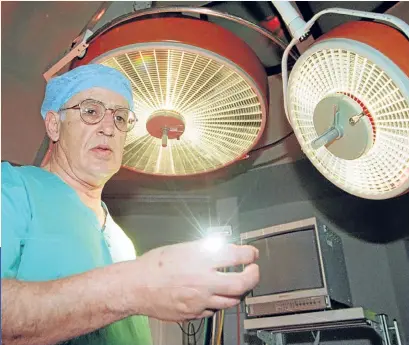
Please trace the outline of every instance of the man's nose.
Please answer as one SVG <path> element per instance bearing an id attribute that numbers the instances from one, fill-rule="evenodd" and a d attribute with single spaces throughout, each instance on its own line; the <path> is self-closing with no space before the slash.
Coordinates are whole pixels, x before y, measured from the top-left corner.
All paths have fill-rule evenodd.
<path id="1" fill-rule="evenodd" d="M 105 115 L 100 124 L 101 126 L 101 132 L 105 135 L 109 136 L 113 136 L 115 132 L 115 124 L 112 110 L 108 109 L 105 114 Z"/>

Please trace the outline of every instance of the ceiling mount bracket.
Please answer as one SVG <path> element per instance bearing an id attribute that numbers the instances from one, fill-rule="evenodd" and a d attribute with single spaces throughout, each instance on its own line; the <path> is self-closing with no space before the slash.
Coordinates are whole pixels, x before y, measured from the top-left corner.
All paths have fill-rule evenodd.
<path id="1" fill-rule="evenodd" d="M 89 45 L 87 42 L 87 39 L 92 36 L 93 32 L 89 30 L 86 30 L 83 35 L 81 40 L 66 54 L 56 63 L 45 72 L 43 76 L 47 82 L 59 71 L 72 60 L 77 57 L 83 57 Z"/>

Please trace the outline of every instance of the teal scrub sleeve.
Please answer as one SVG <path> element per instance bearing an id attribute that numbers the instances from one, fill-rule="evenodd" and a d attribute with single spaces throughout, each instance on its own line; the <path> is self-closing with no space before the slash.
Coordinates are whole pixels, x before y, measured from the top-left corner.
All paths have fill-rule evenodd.
<path id="1" fill-rule="evenodd" d="M 31 214 L 29 202 L 26 189 L 23 181 L 17 169 L 5 161 L 1 166 L 2 189 L 1 194 L 1 233 L 2 239 L 1 262 L 1 278 L 7 278 L 11 279 L 16 277 L 18 271 L 23 248 L 24 242 L 27 237 L 28 226 L 31 219 Z"/>

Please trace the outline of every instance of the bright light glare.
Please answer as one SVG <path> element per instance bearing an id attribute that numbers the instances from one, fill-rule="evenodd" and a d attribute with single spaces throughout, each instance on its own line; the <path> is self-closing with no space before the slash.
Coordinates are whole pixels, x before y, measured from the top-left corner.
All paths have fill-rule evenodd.
<path id="1" fill-rule="evenodd" d="M 225 236 L 220 235 L 216 234 L 210 234 L 212 235 L 207 236 L 204 241 L 204 248 L 206 251 L 213 252 L 218 252 L 223 247 L 226 242 L 226 240 Z"/>

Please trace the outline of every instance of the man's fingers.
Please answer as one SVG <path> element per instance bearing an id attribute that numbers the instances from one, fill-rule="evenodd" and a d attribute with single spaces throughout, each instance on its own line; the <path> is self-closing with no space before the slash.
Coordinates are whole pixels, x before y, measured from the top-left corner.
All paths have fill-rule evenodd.
<path id="1" fill-rule="evenodd" d="M 204 255 L 204 259 L 210 263 L 213 268 L 221 268 L 241 265 L 245 265 L 250 264 L 257 260 L 259 255 L 258 251 L 255 247 L 248 245 L 243 245 L 225 244 L 220 249 L 213 251 L 209 248 L 203 247 L 200 254 Z"/>
<path id="2" fill-rule="evenodd" d="M 259 258 L 259 254 L 258 249 L 252 246 L 248 245 L 239 246 L 234 244 L 226 245 L 225 249 L 220 251 L 220 254 L 216 256 L 217 260 L 214 268 L 222 268 L 232 266 L 243 265 L 247 265 L 252 263 Z"/>
<path id="3" fill-rule="evenodd" d="M 210 299 L 208 303 L 208 309 L 215 310 L 227 309 L 235 306 L 240 303 L 240 298 L 234 297 L 229 297 L 223 296 L 213 295 Z"/>
<path id="4" fill-rule="evenodd" d="M 198 319 L 212 317 L 215 313 L 215 311 L 209 310 L 205 310 L 205 311 L 200 314 L 202 315 L 199 315 Z"/>
<path id="5" fill-rule="evenodd" d="M 217 272 L 217 277 L 214 279 L 212 292 L 216 295 L 220 295 L 230 297 L 241 297 L 254 288 L 258 284 L 259 280 L 259 267 L 255 263 L 250 265 L 246 266 L 243 272 L 235 273 L 225 273 Z"/>

